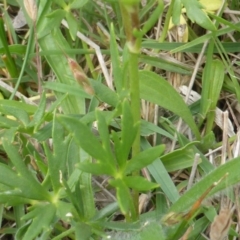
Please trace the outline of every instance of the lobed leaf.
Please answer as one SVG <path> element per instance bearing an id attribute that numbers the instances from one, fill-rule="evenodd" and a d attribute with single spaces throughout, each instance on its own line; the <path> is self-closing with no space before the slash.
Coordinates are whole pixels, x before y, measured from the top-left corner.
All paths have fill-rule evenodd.
<path id="1" fill-rule="evenodd" d="M 27 229 L 27 230 L 22 239 L 23 240 L 35 239 L 42 231 L 46 231 L 46 229 L 48 229 L 54 218 L 56 211 L 56 207 L 52 204 L 49 203 L 49 204 L 35 206 L 35 208 L 27 214 L 23 216 L 23 220 L 26 220 L 31 219 L 32 221 Z"/>

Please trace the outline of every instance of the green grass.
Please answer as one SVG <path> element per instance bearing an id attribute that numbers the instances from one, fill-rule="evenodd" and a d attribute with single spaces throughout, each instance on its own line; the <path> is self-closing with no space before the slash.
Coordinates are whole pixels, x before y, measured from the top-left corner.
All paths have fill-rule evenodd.
<path id="1" fill-rule="evenodd" d="M 237 239 L 239 232 L 234 222 L 221 225 L 220 218 L 239 222 L 239 195 L 238 190 L 240 162 L 238 128 L 239 103 L 240 99 L 238 47 L 240 26 L 236 19 L 240 10 L 238 1 L 214 2 L 214 11 L 208 12 L 209 5 L 201 6 L 197 0 L 172 0 L 169 6 L 160 0 L 141 1 L 121 0 L 117 1 L 107 0 L 37 1 L 36 6 L 32 5 L 34 1 L 7 1 L 1 1 L 0 38 L 1 70 L 0 89 L 1 93 L 0 106 L 0 209 L 0 239 L 91 239 L 154 239 L 173 240 L 184 239 L 203 239 L 207 236 L 214 240 L 213 234 L 221 232 L 231 240 Z M 20 31 L 12 21 L 22 8 L 26 24 Z M 181 18 L 182 28 L 169 28 L 169 23 L 178 24 Z M 220 224 L 220 230 L 216 231 L 214 224 Z M 186 29 L 180 37 L 178 30 Z M 184 92 L 182 85 L 187 86 L 188 92 Z M 222 214 L 222 209 L 227 209 L 227 215 Z M 235 205 L 234 212 L 229 211 Z"/>

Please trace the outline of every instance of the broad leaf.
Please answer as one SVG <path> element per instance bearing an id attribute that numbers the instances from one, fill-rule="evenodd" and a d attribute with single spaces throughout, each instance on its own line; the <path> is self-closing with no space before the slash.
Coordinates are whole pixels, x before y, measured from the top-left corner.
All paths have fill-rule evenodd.
<path id="1" fill-rule="evenodd" d="M 173 112 L 181 117 L 189 126 L 195 134 L 197 138 L 200 138 L 200 134 L 189 109 L 180 96 L 172 86 L 164 79 L 160 76 L 155 73 L 148 71 L 142 71 L 139 73 L 140 81 L 140 94 L 141 98 L 159 105 L 160 106 Z"/>
<path id="2" fill-rule="evenodd" d="M 182 2 L 182 3 L 186 9 L 187 16 L 189 17 L 192 22 L 195 22 L 204 28 L 212 31 L 216 31 L 216 29 L 214 25 L 209 18 L 205 12 L 201 9 L 202 7 L 200 3 L 196 0 L 181 0 Z"/>

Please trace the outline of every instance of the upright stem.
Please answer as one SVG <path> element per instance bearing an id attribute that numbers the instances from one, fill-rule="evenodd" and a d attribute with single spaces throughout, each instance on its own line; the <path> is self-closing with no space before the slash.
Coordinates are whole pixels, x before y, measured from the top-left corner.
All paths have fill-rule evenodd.
<path id="1" fill-rule="evenodd" d="M 139 81 L 138 58 L 140 52 L 141 38 L 141 34 L 133 34 L 139 32 L 140 27 L 138 13 L 139 13 L 138 9 L 139 1 L 129 1 L 123 0 L 125 1 L 120 1 L 121 11 L 123 20 L 124 28 L 127 40 L 126 43 L 128 47 L 129 53 L 129 71 L 130 93 L 131 109 L 133 117 L 134 123 L 138 126 L 137 134 L 132 146 L 132 157 L 136 156 L 140 151 L 140 128 L 139 123 L 141 115 L 140 114 L 140 100 Z M 138 218 L 138 207 L 139 193 L 135 189 L 132 193 L 134 207 L 130 209 L 131 213 L 131 220 L 135 222 Z M 139 176 L 139 171 L 131 173 L 135 176 Z"/>

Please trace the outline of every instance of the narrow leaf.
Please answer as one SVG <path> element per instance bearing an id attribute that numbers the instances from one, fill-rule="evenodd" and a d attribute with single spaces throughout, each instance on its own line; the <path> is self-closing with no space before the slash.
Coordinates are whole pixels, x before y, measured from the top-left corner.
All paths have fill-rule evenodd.
<path id="1" fill-rule="evenodd" d="M 139 191 L 149 191 L 155 188 L 159 187 L 159 184 L 151 182 L 144 178 L 139 176 L 128 176 L 123 179 L 123 180 L 128 187 L 134 189 L 138 190 Z"/>
<path id="2" fill-rule="evenodd" d="M 98 131 L 102 142 L 102 145 L 105 150 L 108 157 L 106 160 L 110 164 L 115 165 L 115 160 L 111 149 L 110 142 L 111 144 L 110 138 L 108 126 L 106 122 L 106 120 L 102 112 L 103 111 L 96 111 L 96 115 L 98 127 Z"/>
<path id="3" fill-rule="evenodd" d="M 116 36 L 114 32 L 114 26 L 115 25 L 111 24 L 110 33 L 111 38 L 110 45 L 110 49 L 111 55 L 110 53 L 111 59 L 111 61 L 113 70 L 114 82 L 116 86 L 117 92 L 120 92 L 122 88 L 123 74 L 123 72 L 121 66 L 120 58 L 118 48 L 118 46 L 116 42 Z"/>
<path id="4" fill-rule="evenodd" d="M 114 170 L 110 165 L 102 163 L 94 163 L 84 162 L 79 164 L 78 163 L 77 167 L 84 172 L 90 173 L 96 175 L 101 175 L 106 174 L 112 176 L 114 176 L 115 171 Z"/>
<path id="5" fill-rule="evenodd" d="M 128 161 L 127 164 L 125 171 L 125 174 L 128 174 L 134 171 L 140 170 L 145 167 L 152 163 L 155 160 L 162 154 L 165 148 L 165 146 L 164 145 L 161 145 L 150 148 L 141 152 L 135 157 Z"/>
<path id="6" fill-rule="evenodd" d="M 195 152 L 194 151 L 191 147 L 194 143 L 187 144 L 184 148 L 178 149 L 167 154 L 163 156 L 161 156 L 161 160 L 165 167 L 168 172 L 176 171 L 190 167 L 191 167 L 194 161 Z M 199 160 L 199 164 L 201 161 L 202 160 Z"/>
<path id="7" fill-rule="evenodd" d="M 60 116 L 59 118 L 58 116 L 58 121 L 64 125 L 65 127 L 73 137 L 76 142 L 80 146 L 90 155 L 95 158 L 99 160 L 105 161 L 107 157 L 106 153 L 102 147 L 102 146 L 95 135 L 92 132 L 89 128 L 80 121 L 78 119 L 66 116 Z"/>
<path id="8" fill-rule="evenodd" d="M 137 132 L 136 126 L 135 128 L 132 114 L 128 100 L 124 100 L 122 107 L 123 111 L 122 116 L 122 128 L 121 151 L 121 159 L 119 159 L 119 161 L 120 165 L 121 165 L 125 164 L 127 159 L 134 140 L 136 136 Z"/>
<path id="9" fill-rule="evenodd" d="M 208 196 L 211 196 L 216 193 L 226 188 L 238 183 L 240 181 L 240 177 L 239 173 L 235 170 L 240 168 L 240 159 L 239 157 L 229 161 L 223 165 L 220 166 L 207 175 L 201 180 L 197 183 L 178 200 L 178 201 L 173 204 L 169 210 L 169 212 L 173 212 L 177 213 L 184 212 L 190 208 L 202 195 L 206 190 L 207 189 L 211 187 L 213 183 L 218 181 L 227 174 L 228 174 L 224 180 L 220 182 L 217 186 L 212 189 Z"/>
<path id="10" fill-rule="evenodd" d="M 127 186 L 126 185 L 121 179 L 112 179 L 108 181 L 110 182 L 109 183 L 116 188 L 117 192 L 117 197 L 120 209 L 121 209 L 121 211 L 124 215 L 128 213 L 130 206 L 131 203 L 130 202 L 132 198 L 132 197 Z"/>
<path id="11" fill-rule="evenodd" d="M 44 205 L 41 205 L 37 206 L 33 211 L 23 217 L 25 218 L 29 218 L 33 220 L 28 228 L 26 233 L 22 239 L 25 240 L 34 239 L 43 231 L 49 228 L 50 225 L 55 215 L 56 209 L 54 205 L 52 204 L 48 204 Z"/>
<path id="12" fill-rule="evenodd" d="M 42 122 L 42 119 L 44 115 L 46 106 L 46 97 L 45 93 L 43 93 L 41 98 L 40 102 L 31 122 L 28 126 L 29 127 L 30 127 L 34 126 L 35 128 L 35 132 L 39 126 Z"/>

